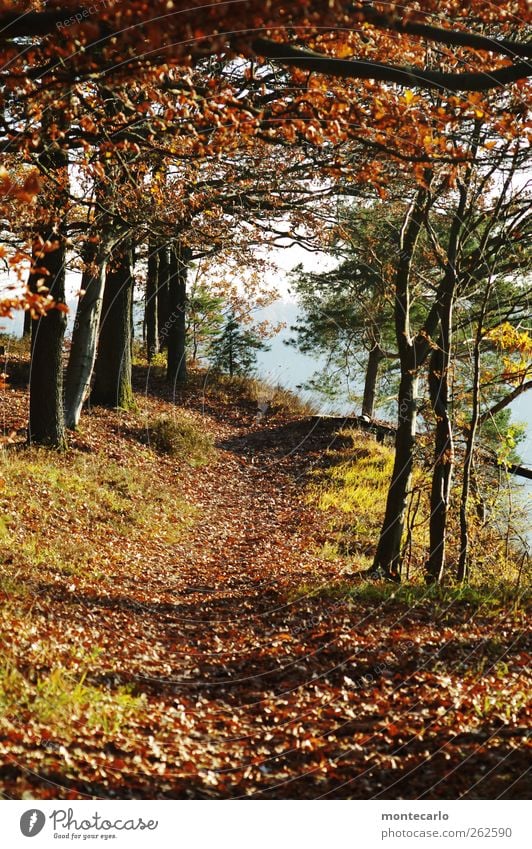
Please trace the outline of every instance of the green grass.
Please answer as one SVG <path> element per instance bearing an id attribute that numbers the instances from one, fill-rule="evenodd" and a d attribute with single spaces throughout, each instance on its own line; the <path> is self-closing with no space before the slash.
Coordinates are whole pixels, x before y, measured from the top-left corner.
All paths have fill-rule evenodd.
<path id="1" fill-rule="evenodd" d="M 16 723 L 37 723 L 45 725 L 60 737 L 73 736 L 77 725 L 81 724 L 95 730 L 100 729 L 107 734 L 115 734 L 133 714 L 144 708 L 146 698 L 134 696 L 129 687 L 117 687 L 112 690 L 85 682 L 90 671 L 91 657 L 87 658 L 81 672 L 72 672 L 58 666 L 46 673 L 28 675 L 22 673 L 9 656 L 0 656 L 0 711 L 3 718 Z"/>
<path id="2" fill-rule="evenodd" d="M 450 607 L 460 605 L 473 609 L 482 609 L 485 614 L 499 611 L 503 608 L 517 612 L 528 608 L 531 600 L 529 589 L 516 589 L 515 584 L 503 584 L 496 582 L 473 586 L 467 585 L 452 586 L 436 585 L 428 586 L 422 583 L 407 583 L 399 585 L 385 580 L 374 581 L 355 578 L 351 580 L 343 580 L 324 585 L 302 584 L 292 596 L 293 600 L 309 597 L 332 601 L 342 600 L 373 606 L 395 604 L 402 606 L 414 606 L 427 603 L 436 613 L 442 613 Z"/>
<path id="3" fill-rule="evenodd" d="M 359 431 L 346 429 L 340 433 L 348 442 L 345 448 L 328 452 L 326 468 L 316 470 L 307 489 L 309 503 L 326 513 L 328 523 L 328 536 L 318 553 L 324 560 L 341 563 L 344 573 L 351 575 L 367 572 L 371 569 L 384 514 L 394 459 L 393 448 L 376 443 L 371 437 Z M 496 522 L 479 523 L 472 515 L 470 528 L 472 565 L 468 587 L 452 588 L 459 554 L 459 472 L 458 468 L 450 513 L 447 540 L 447 570 L 444 578 L 448 591 L 456 594 L 454 599 L 475 603 L 475 593 L 488 604 L 488 596 L 493 596 L 499 605 L 505 599 L 512 607 L 528 597 L 530 589 L 530 567 L 523 554 L 506 544 L 504 529 L 498 531 Z M 427 555 L 430 482 L 430 476 L 422 467 L 414 470 L 412 488 L 414 494 L 406 518 L 406 530 L 403 542 L 405 557 L 403 568 L 403 580 L 419 585 L 421 593 L 430 598 L 424 579 L 424 564 Z M 378 600 L 382 591 L 372 582 L 364 591 L 367 601 Z M 518 521 L 517 508 L 513 517 L 514 526 Z M 495 516 L 497 508 L 495 501 L 491 507 Z M 360 586 L 354 592 L 361 592 Z"/>
<path id="4" fill-rule="evenodd" d="M 339 433 L 348 443 L 343 449 L 327 452 L 328 466 L 317 470 L 307 490 L 308 501 L 327 514 L 330 536 L 318 554 L 328 560 L 343 560 L 350 571 L 362 571 L 370 568 L 386 502 L 388 487 L 392 472 L 394 455 L 390 447 L 378 443 L 365 434 L 348 428 Z"/>
<path id="5" fill-rule="evenodd" d="M 98 577 L 108 569 L 110 563 L 126 560 L 133 546 L 141 549 L 144 541 L 153 538 L 167 546 L 179 541 L 193 520 L 194 511 L 181 500 L 173 485 L 161 486 L 150 465 L 137 464 L 133 467 L 110 460 L 104 455 L 68 451 L 63 455 L 34 447 L 3 453 L 0 457 L 0 510 L 4 516 L 0 531 L 0 563 L 4 564 L 0 588 L 9 596 L 23 597 L 25 586 L 40 578 L 44 572 L 53 575 Z M 18 570 L 22 570 L 24 580 L 18 581 Z"/>

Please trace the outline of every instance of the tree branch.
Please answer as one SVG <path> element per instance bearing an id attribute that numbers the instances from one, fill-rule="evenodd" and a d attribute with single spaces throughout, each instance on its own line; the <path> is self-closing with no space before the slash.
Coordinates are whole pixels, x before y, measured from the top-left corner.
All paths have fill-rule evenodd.
<path id="1" fill-rule="evenodd" d="M 412 87 L 453 91 L 483 91 L 504 86 L 532 75 L 532 63 L 522 62 L 492 71 L 478 72 L 450 73 L 404 66 L 397 66 L 363 60 L 349 60 L 339 59 L 305 49 L 297 48 L 266 39 L 260 38 L 253 41 L 252 48 L 258 54 L 268 58 L 279 60 L 282 64 L 335 77 L 369 79 Z"/>
<path id="2" fill-rule="evenodd" d="M 525 392 L 532 389 L 532 380 L 523 383 L 517 387 L 510 393 L 498 402 L 491 408 L 480 415 L 478 422 L 479 425 L 483 424 L 490 418 L 495 415 L 514 401 L 518 397 Z"/>
<path id="3" fill-rule="evenodd" d="M 469 47 L 476 50 L 483 50 L 504 55 L 512 58 L 519 57 L 532 60 L 532 42 L 516 42 L 506 39 L 497 39 L 475 33 L 445 29 L 425 24 L 408 21 L 403 21 L 381 13 L 372 6 L 368 6 L 363 9 L 362 14 L 364 20 L 376 27 L 406 34 L 418 36 L 444 45 Z"/>

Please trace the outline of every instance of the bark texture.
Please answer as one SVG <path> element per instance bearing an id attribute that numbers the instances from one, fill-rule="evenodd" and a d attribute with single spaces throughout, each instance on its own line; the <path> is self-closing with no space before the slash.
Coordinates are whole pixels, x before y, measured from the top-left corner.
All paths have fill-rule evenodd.
<path id="1" fill-rule="evenodd" d="M 366 415 L 371 419 L 374 419 L 376 396 L 376 389 L 380 365 L 385 356 L 379 344 L 375 344 L 369 354 L 365 378 L 362 406 L 362 415 Z"/>
<path id="2" fill-rule="evenodd" d="M 410 328 L 410 277 L 413 257 L 423 222 L 424 212 L 428 197 L 428 188 L 419 188 L 405 219 L 401 233 L 399 259 L 396 273 L 394 318 L 401 370 L 401 376 L 398 399 L 398 423 L 395 442 L 395 458 L 391 481 L 388 492 L 384 518 L 372 570 L 399 582 L 402 562 L 402 541 L 404 532 L 406 509 L 411 485 L 417 421 L 417 388 L 419 368 L 423 360 L 417 340 L 412 338 Z"/>
<path id="3" fill-rule="evenodd" d="M 69 203 L 68 153 L 56 144 L 49 143 L 40 156 L 41 165 L 54 179 L 54 187 L 50 202 L 40 214 L 42 219 L 35 226 L 29 287 L 33 292 L 45 285 L 59 308 L 51 310 L 43 317 L 32 321 L 31 336 L 30 400 L 28 436 L 29 442 L 63 449 L 66 445 L 63 405 L 63 344 L 67 321 L 65 309 L 65 293 L 66 244 L 67 240 L 66 219 Z M 43 136 L 45 140 L 48 127 L 53 124 L 67 130 L 63 114 L 49 112 L 43 120 Z"/>
<path id="4" fill-rule="evenodd" d="M 167 339 L 168 351 L 167 379 L 170 384 L 184 384 L 187 378 L 186 355 L 186 288 L 190 250 L 186 247 L 177 243 L 171 247 L 170 253 L 169 286 L 169 310 Z"/>
<path id="5" fill-rule="evenodd" d="M 146 287 L 145 320 L 146 344 L 148 362 L 151 362 L 154 356 L 158 353 L 159 349 L 158 318 L 158 297 L 157 297 L 159 285 L 159 253 L 155 244 L 151 241 L 148 246 L 148 263 Z"/>
<path id="6" fill-rule="evenodd" d="M 58 309 L 52 309 L 44 316 L 32 322 L 30 385 L 30 401 L 28 442 L 62 449 L 66 447 L 66 440 L 63 410 L 63 342 L 67 321 L 65 312 Z M 54 300 L 64 304 L 65 291 L 66 238 L 64 232 L 59 232 L 55 229 L 40 230 L 38 235 L 44 244 L 56 244 L 55 249 L 46 252 L 34 251 L 32 264 L 34 269 L 30 275 L 29 284 L 31 290 L 35 292 L 41 283 L 47 286 Z"/>
<path id="7" fill-rule="evenodd" d="M 132 338 L 131 315 L 134 283 L 133 276 L 131 248 L 125 246 L 111 258 L 107 272 L 103 301 L 102 317 L 95 369 L 95 379 L 90 401 L 96 404 L 130 410 L 134 405 L 132 382 L 132 363 L 131 350 Z"/>
<path id="8" fill-rule="evenodd" d="M 78 426 L 83 405 L 90 392 L 90 384 L 96 359 L 97 342 L 100 325 L 108 257 L 110 246 L 107 241 L 97 241 L 89 239 L 85 244 L 84 257 L 85 266 L 82 279 L 82 289 L 84 293 L 78 303 L 66 376 L 65 393 L 65 420 L 67 428 L 74 429 Z"/>

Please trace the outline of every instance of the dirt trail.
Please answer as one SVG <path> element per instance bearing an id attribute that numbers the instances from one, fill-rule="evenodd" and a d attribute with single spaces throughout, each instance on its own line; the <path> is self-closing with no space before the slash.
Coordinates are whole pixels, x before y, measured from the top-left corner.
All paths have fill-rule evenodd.
<path id="1" fill-rule="evenodd" d="M 329 437 L 309 431 L 308 422 L 255 425 L 251 409 L 237 417 L 207 415 L 202 424 L 216 435 L 219 451 L 218 463 L 197 469 L 175 469 L 172 462 L 137 457 L 134 440 L 118 414 L 94 411 L 82 451 L 89 449 L 91 438 L 106 432 L 106 450 L 131 462 L 151 462 L 161 486 L 176 485 L 194 511 L 194 521 L 176 547 L 153 541 L 135 562 L 135 551 L 118 560 L 108 574 L 70 586 L 65 579 L 45 587 L 32 608 L 35 641 L 51 641 L 50 632 L 62 635 L 50 651 L 67 659 L 76 647 L 97 648 L 86 681 L 113 691 L 126 684 L 141 701 L 120 729 L 87 728 L 81 720 L 50 742 L 41 722 L 3 731 L 2 750 L 8 753 L 0 770 L 1 785 L 7 795 L 64 798 L 86 797 L 209 798 L 251 796 L 278 798 L 353 797 L 417 798 L 518 796 L 524 792 L 526 708 L 518 696 L 526 687 L 523 623 L 514 617 L 456 605 L 435 615 L 431 604 L 363 603 L 335 594 L 319 598 L 304 595 L 304 585 L 335 584 L 341 568 L 316 556 L 326 536 L 325 519 L 306 503 L 302 491 L 306 471 L 322 459 Z M 501 683 L 491 669 L 502 657 L 508 666 L 505 698 L 498 696 Z M 486 696 L 493 697 L 491 709 L 483 715 Z M 495 651 L 490 640 L 496 632 L 500 645 Z"/>

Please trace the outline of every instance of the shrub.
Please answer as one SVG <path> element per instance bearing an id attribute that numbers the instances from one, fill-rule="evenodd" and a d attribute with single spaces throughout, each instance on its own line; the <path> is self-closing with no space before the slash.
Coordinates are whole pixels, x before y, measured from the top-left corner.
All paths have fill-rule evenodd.
<path id="1" fill-rule="evenodd" d="M 162 416 L 152 422 L 148 429 L 150 442 L 157 451 L 183 460 L 194 466 L 204 465 L 210 462 L 215 456 L 214 442 L 211 436 L 199 428 L 195 422 L 183 416 L 173 418 Z"/>

